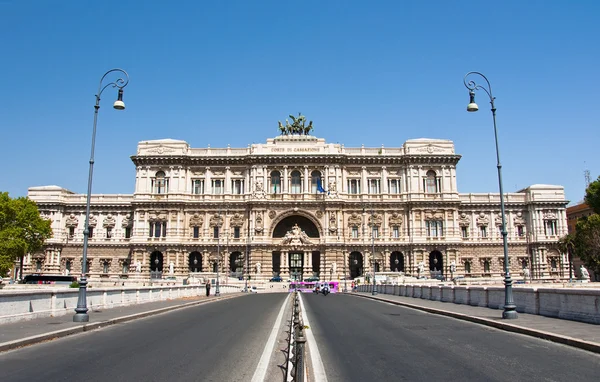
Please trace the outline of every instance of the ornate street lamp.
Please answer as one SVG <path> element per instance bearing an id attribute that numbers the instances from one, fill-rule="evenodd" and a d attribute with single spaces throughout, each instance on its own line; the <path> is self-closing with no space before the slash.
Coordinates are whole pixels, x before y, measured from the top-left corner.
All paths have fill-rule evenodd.
<path id="1" fill-rule="evenodd" d="M 86 273 L 88 241 L 89 237 L 89 228 L 90 208 L 92 185 L 95 144 L 95 140 L 100 97 L 103 91 L 110 86 L 118 88 L 118 99 L 114 102 L 113 107 L 118 110 L 124 110 L 125 106 L 123 99 L 123 88 L 129 83 L 129 76 L 124 70 L 116 68 L 108 71 L 102 76 L 96 97 L 91 147 L 91 154 L 89 162 L 89 171 L 86 204 L 86 210 L 84 232 L 82 271 L 79 283 L 79 289 L 77 306 L 75 310 L 76 314 L 72 317 L 74 322 L 88 322 L 89 318 L 86 297 L 87 278 Z M 125 79 L 121 78 L 102 87 L 102 83 L 105 77 L 111 72 L 121 72 L 125 77 Z"/>
<path id="2" fill-rule="evenodd" d="M 371 210 L 371 224 L 372 246 L 373 268 L 373 286 L 372 295 L 377 295 L 378 293 L 376 283 L 376 267 L 375 246 L 375 229 L 374 212 L 375 211 Z"/>
<path id="3" fill-rule="evenodd" d="M 497 164 L 498 179 L 499 185 L 502 225 L 502 229 L 501 233 L 503 238 L 504 263 L 505 273 L 505 303 L 502 317 L 506 319 L 516 319 L 518 316 L 516 310 L 516 306 L 513 299 L 512 286 L 512 281 L 510 273 L 510 268 L 508 256 L 508 249 L 506 225 L 503 188 L 501 171 L 501 167 L 498 141 L 498 137 L 496 123 L 496 110 L 494 102 L 495 98 L 492 94 L 491 86 L 488 80 L 482 73 L 476 72 L 470 72 L 465 75 L 463 82 L 465 86 L 469 91 L 470 101 L 467 107 L 467 112 L 474 112 L 478 111 L 478 106 L 475 102 L 475 90 L 483 90 L 489 96 L 493 118 Z M 467 81 L 467 77 L 473 74 L 481 76 L 487 84 L 487 88 L 481 85 L 477 84 L 472 80 Z"/>

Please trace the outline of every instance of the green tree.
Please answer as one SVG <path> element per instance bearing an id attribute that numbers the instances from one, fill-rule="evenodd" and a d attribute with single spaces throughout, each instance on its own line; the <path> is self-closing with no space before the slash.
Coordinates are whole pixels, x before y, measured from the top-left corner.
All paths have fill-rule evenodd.
<path id="1" fill-rule="evenodd" d="M 593 214 L 588 217 L 584 217 L 579 219 L 576 226 L 575 241 L 575 253 L 584 263 L 587 267 L 592 269 L 596 273 L 600 273 L 600 214 Z"/>
<path id="2" fill-rule="evenodd" d="M 559 239 L 558 246 L 559 250 L 563 253 L 567 253 L 569 262 L 569 275 L 570 281 L 573 277 L 572 262 L 573 254 L 575 253 L 576 239 L 574 234 L 568 234 Z"/>
<path id="3" fill-rule="evenodd" d="M 8 192 L 0 192 L 0 276 L 4 276 L 12 268 L 14 261 L 20 258 L 22 260 L 23 256 L 28 253 L 33 253 L 42 249 L 45 240 L 52 236 L 51 221 L 41 218 L 37 205 L 31 200 L 25 197 L 10 198 Z"/>
<path id="4" fill-rule="evenodd" d="M 590 183 L 586 190 L 585 201 L 593 210 L 596 214 L 600 214 L 600 175 L 596 181 Z"/>

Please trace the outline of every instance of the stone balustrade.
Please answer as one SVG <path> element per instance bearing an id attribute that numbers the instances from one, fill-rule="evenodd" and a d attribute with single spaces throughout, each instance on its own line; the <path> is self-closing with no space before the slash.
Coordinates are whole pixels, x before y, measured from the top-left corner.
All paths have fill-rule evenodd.
<path id="1" fill-rule="evenodd" d="M 78 295 L 78 288 L 47 288 L 31 290 L 8 290 L 0 291 L 0 324 L 43 317 L 59 316 L 71 313 L 75 314 L 74 310 L 77 305 Z M 90 311 L 149 302 L 204 295 L 206 291 L 204 285 L 192 285 L 180 286 L 154 286 L 132 287 L 100 288 L 91 288 L 86 291 L 87 306 Z M 232 293 L 241 291 L 240 286 L 220 285 L 220 293 Z M 212 296 L 215 290 L 214 285 L 210 292 Z"/>
<path id="2" fill-rule="evenodd" d="M 577 288 L 513 287 L 513 296 L 518 312 L 571 320 L 595 324 L 600 324 L 600 288 L 591 288 L 581 289 Z M 407 284 L 405 285 L 378 285 L 377 289 L 379 293 L 453 303 L 484 307 L 503 310 L 505 293 L 503 286 L 452 286 Z M 373 285 L 358 285 L 358 292 L 372 292 Z"/>

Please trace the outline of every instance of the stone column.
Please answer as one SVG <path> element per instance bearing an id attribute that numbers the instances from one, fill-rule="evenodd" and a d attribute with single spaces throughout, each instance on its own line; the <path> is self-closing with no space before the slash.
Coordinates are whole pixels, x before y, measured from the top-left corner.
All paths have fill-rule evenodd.
<path id="1" fill-rule="evenodd" d="M 303 192 L 305 193 L 309 193 L 310 191 L 309 187 L 310 185 L 310 181 L 311 179 L 309 175 L 308 166 L 304 166 L 304 175 Z"/>
<path id="2" fill-rule="evenodd" d="M 284 168 L 284 170 L 282 183 L 281 186 L 281 190 L 282 194 L 284 193 L 288 193 L 288 166 L 286 165 L 282 167 Z"/>

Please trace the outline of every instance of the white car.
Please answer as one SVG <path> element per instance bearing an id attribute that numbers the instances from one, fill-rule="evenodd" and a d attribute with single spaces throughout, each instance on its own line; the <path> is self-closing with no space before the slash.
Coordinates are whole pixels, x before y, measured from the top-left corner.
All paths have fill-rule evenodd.
<path id="1" fill-rule="evenodd" d="M 253 293 L 257 293 L 257 289 L 256 286 L 251 286 L 250 288 L 249 286 L 248 292 Z"/>

